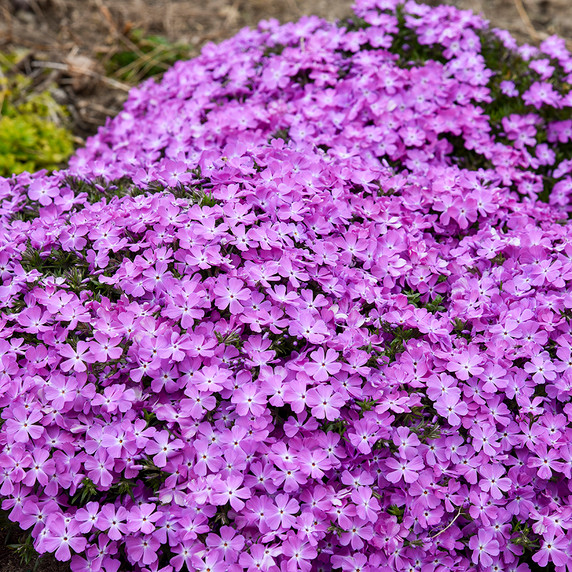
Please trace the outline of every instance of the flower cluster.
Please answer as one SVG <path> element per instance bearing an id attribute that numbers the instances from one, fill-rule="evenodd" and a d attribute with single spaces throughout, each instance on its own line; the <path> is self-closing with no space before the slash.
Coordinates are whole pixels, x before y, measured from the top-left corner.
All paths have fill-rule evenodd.
<path id="1" fill-rule="evenodd" d="M 172 68 L 159 85 L 151 81 L 132 91 L 123 111 L 75 154 L 67 171 L 21 175 L 0 182 L 0 496 L 10 519 L 30 531 L 36 551 L 71 561 L 72 571 L 348 572 L 401 571 L 526 571 L 532 561 L 563 571 L 572 565 L 572 231 L 567 218 L 572 190 L 571 56 L 560 39 L 551 37 L 538 48 L 522 46 L 472 13 L 396 0 L 358 0 L 354 19 L 332 24 L 311 16 L 283 27 L 271 20 Z"/>

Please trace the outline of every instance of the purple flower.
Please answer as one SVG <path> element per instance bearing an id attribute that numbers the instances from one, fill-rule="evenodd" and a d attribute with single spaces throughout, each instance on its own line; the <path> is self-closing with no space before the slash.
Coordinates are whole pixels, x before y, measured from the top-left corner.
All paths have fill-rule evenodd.
<path id="1" fill-rule="evenodd" d="M 473 550 L 472 559 L 473 563 L 477 564 L 478 563 L 484 566 L 490 566 L 493 561 L 492 556 L 497 556 L 499 553 L 499 542 L 495 540 L 492 533 L 486 530 L 480 529 L 476 536 L 472 536 L 469 543 L 469 547 Z"/>
<path id="2" fill-rule="evenodd" d="M 544 538 L 540 550 L 533 555 L 532 558 L 540 566 L 545 567 L 549 562 L 553 562 L 557 566 L 565 566 L 569 564 L 571 559 L 567 552 L 568 546 L 569 546 L 567 537 L 563 535 L 557 536 L 551 534 Z"/>
<path id="3" fill-rule="evenodd" d="M 87 541 L 80 533 L 79 525 L 74 521 L 67 523 L 62 515 L 54 514 L 53 517 L 48 519 L 47 526 L 48 532 L 41 545 L 43 549 L 55 553 L 56 560 L 65 561 L 70 560 L 71 556 L 71 549 L 75 552 L 82 552 L 86 546 Z"/>

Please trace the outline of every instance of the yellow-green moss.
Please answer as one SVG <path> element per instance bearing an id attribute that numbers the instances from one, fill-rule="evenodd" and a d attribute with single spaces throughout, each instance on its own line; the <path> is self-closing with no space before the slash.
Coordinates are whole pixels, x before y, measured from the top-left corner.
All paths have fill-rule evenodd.
<path id="1" fill-rule="evenodd" d="M 65 127 L 67 120 L 67 112 L 64 107 L 58 104 L 48 90 L 37 92 L 34 88 L 30 79 L 23 74 L 14 72 L 14 63 L 18 56 L 13 54 L 9 55 L 0 55 L 0 175 L 5 176 L 26 171 L 36 171 L 40 169 L 51 170 L 62 166 L 74 150 L 72 133 Z"/>

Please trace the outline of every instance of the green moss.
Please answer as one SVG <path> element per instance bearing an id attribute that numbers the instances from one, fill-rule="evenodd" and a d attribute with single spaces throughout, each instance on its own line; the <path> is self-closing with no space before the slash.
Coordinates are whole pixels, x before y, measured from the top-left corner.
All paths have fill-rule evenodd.
<path id="1" fill-rule="evenodd" d="M 74 150 L 72 133 L 66 128 L 67 112 L 63 106 L 58 105 L 48 90 L 37 92 L 29 78 L 22 74 L 14 72 L 14 64 L 18 56 L 0 54 L 0 176 L 8 176 L 26 171 L 32 172 L 42 169 L 53 170 L 63 165 Z"/>

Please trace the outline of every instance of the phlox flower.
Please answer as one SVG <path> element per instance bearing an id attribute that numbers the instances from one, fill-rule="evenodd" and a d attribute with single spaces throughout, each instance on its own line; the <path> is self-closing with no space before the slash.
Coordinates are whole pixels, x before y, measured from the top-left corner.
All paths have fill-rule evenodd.
<path id="1" fill-rule="evenodd" d="M 193 570 L 197 572 L 225 572 L 228 570 L 228 566 L 216 550 L 214 551 L 208 551 L 205 555 L 201 556 L 194 554 L 191 561 L 193 566 Z"/>
<path id="2" fill-rule="evenodd" d="M 358 517 L 365 521 L 375 523 L 378 518 L 378 513 L 381 508 L 378 501 L 373 495 L 372 491 L 370 487 L 360 487 L 353 490 L 351 496 L 352 500 L 356 505 L 356 512 Z"/>
<path id="3" fill-rule="evenodd" d="M 32 534 L 37 535 L 45 529 L 46 523 L 49 516 L 56 513 L 58 510 L 58 506 L 56 502 L 52 500 L 42 502 L 35 498 L 29 498 L 23 502 L 22 509 L 22 516 L 20 520 L 20 525 L 22 529 L 27 529 L 33 526 L 32 530 Z"/>
<path id="4" fill-rule="evenodd" d="M 398 427 L 393 437 L 393 444 L 398 447 L 399 453 L 402 458 L 410 458 L 415 455 L 417 446 L 421 444 L 418 437 L 415 433 L 410 432 L 409 428 L 405 427 Z"/>
<path id="5" fill-rule="evenodd" d="M 97 520 L 94 526 L 99 530 L 106 533 L 111 540 L 120 540 L 128 531 L 126 521 L 129 516 L 129 511 L 122 506 L 116 507 L 112 504 L 108 503 L 102 506 Z"/>
<path id="6" fill-rule="evenodd" d="M 362 454 L 367 454 L 371 452 L 373 444 L 377 441 L 378 437 L 379 428 L 371 419 L 365 418 L 355 422 L 348 432 L 348 437 L 353 446 L 357 448 Z"/>
<path id="7" fill-rule="evenodd" d="M 109 489 L 114 479 L 112 472 L 114 465 L 113 457 L 111 457 L 100 448 L 93 457 L 88 457 L 85 461 L 84 465 L 87 472 L 87 476 L 97 485 L 99 485 L 104 490 Z"/>
<path id="8" fill-rule="evenodd" d="M 251 292 L 249 288 L 244 287 L 244 283 L 242 280 L 235 278 L 222 278 L 216 286 L 213 291 L 216 297 L 215 300 L 216 306 L 221 310 L 229 308 L 230 312 L 234 314 L 241 312 L 244 308 L 241 302 L 247 301 L 249 299 Z"/>
<path id="9" fill-rule="evenodd" d="M 17 317 L 17 321 L 25 330 L 27 332 L 31 334 L 35 334 L 46 331 L 50 328 L 49 323 L 51 320 L 50 312 L 44 311 L 37 305 L 33 305 L 23 310 Z"/>
<path id="10" fill-rule="evenodd" d="M 146 535 L 151 534 L 155 529 L 155 522 L 161 518 L 161 512 L 156 511 L 156 505 L 152 503 L 143 503 L 132 508 L 129 512 L 127 519 L 127 529 L 131 532 L 141 532 Z"/>
<path id="11" fill-rule="evenodd" d="M 363 553 L 355 552 L 350 556 L 333 555 L 332 562 L 337 568 L 341 568 L 343 572 L 368 572 L 372 569 L 368 564 L 368 558 Z"/>
<path id="12" fill-rule="evenodd" d="M 118 385 L 109 386 L 104 389 L 103 394 L 97 393 L 94 396 L 92 400 L 92 405 L 100 406 L 109 413 L 112 413 L 118 410 L 124 413 L 130 409 L 136 397 L 134 389 L 126 389 L 124 384 L 116 384 Z"/>
<path id="13" fill-rule="evenodd" d="M 43 486 L 47 485 L 49 480 L 49 476 L 53 475 L 56 469 L 54 460 L 50 458 L 50 452 L 43 448 L 36 448 L 31 455 L 31 460 L 25 476 L 21 481 L 26 485 L 33 486 L 36 482 Z"/>
<path id="14" fill-rule="evenodd" d="M 299 510 L 300 506 L 297 500 L 288 496 L 287 494 L 278 494 L 275 498 L 273 503 L 270 507 L 267 516 L 267 522 L 270 529 L 275 530 L 282 528 L 287 529 L 293 526 L 296 521 L 295 515 Z"/>
<path id="15" fill-rule="evenodd" d="M 83 551 L 87 543 L 86 539 L 80 535 L 79 524 L 73 521 L 66 524 L 64 517 L 60 514 L 54 514 L 49 518 L 47 523 L 48 533 L 38 548 L 44 551 L 54 552 L 56 560 L 65 561 L 70 560 L 71 556 L 71 550 L 79 553 Z"/>
<path id="16" fill-rule="evenodd" d="M 523 100 L 527 105 L 531 105 L 538 109 L 539 109 L 544 105 L 548 105 L 556 107 L 559 107 L 560 103 L 561 97 L 550 83 L 546 82 L 534 82 L 527 91 L 524 92 L 522 96 Z"/>
<path id="17" fill-rule="evenodd" d="M 334 375 L 340 371 L 342 367 L 341 363 L 337 362 L 338 354 L 335 350 L 329 349 L 325 353 L 321 346 L 317 351 L 312 352 L 310 355 L 314 361 L 306 363 L 305 370 L 308 375 L 312 376 L 315 381 L 326 381 L 329 377 Z"/>
<path id="18" fill-rule="evenodd" d="M 266 553 L 266 547 L 261 544 L 252 544 L 248 552 L 242 552 L 239 558 L 239 563 L 246 572 L 276 572 L 278 569 L 272 556 Z"/>
<path id="19" fill-rule="evenodd" d="M 156 562 L 158 555 L 157 553 L 160 547 L 160 541 L 150 534 L 149 535 L 133 536 L 128 536 L 125 542 L 126 552 L 129 560 L 133 563 L 140 563 L 146 565 L 150 565 Z"/>
<path id="20" fill-rule="evenodd" d="M 531 456 L 528 461 L 528 467 L 534 468 L 538 467 L 537 474 L 541 479 L 550 479 L 553 475 L 552 471 L 562 471 L 564 464 L 556 459 L 562 458 L 558 451 L 553 448 L 548 449 L 545 443 L 539 443 L 535 448 L 536 457 Z"/>
<path id="21" fill-rule="evenodd" d="M 84 534 L 91 531 L 95 526 L 98 520 L 100 511 L 99 503 L 91 501 L 87 503 L 85 507 L 78 509 L 74 516 L 78 524 L 80 532 Z"/>
<path id="22" fill-rule="evenodd" d="M 447 370 L 455 373 L 458 379 L 465 381 L 469 379 L 469 376 L 477 376 L 483 373 L 484 368 L 479 365 L 483 362 L 483 357 L 481 356 L 477 347 L 473 345 L 470 345 L 467 351 L 464 351 L 457 355 L 453 356 L 447 365 Z"/>
<path id="23" fill-rule="evenodd" d="M 302 472 L 314 478 L 321 478 L 324 476 L 325 472 L 330 470 L 332 466 L 327 454 L 324 450 L 316 449 L 311 451 L 308 450 L 304 450 L 298 453 L 296 463 L 300 468 Z"/>
<path id="24" fill-rule="evenodd" d="M 472 560 L 475 564 L 479 563 L 483 566 L 490 566 L 493 561 L 492 556 L 497 556 L 500 550 L 498 541 L 494 539 L 493 534 L 486 530 L 480 529 L 477 535 L 471 537 L 469 544 L 469 546 L 473 551 Z"/>
<path id="25" fill-rule="evenodd" d="M 27 194 L 30 200 L 39 202 L 42 206 L 46 206 L 50 205 L 55 197 L 59 196 L 61 191 L 57 185 L 51 184 L 41 179 L 37 179 L 29 185 Z"/>
<path id="26" fill-rule="evenodd" d="M 90 350 L 94 360 L 98 362 L 105 362 L 109 359 L 118 359 L 122 354 L 123 350 L 119 345 L 122 340 L 121 336 L 110 337 L 102 332 L 96 331 L 94 334 L 95 341 L 90 343 Z"/>
<path id="27" fill-rule="evenodd" d="M 550 360 L 547 352 L 541 352 L 539 355 L 533 356 L 530 362 L 524 365 L 524 370 L 532 375 L 533 380 L 538 384 L 543 383 L 547 380 L 553 380 L 556 378 L 555 367 L 551 360 Z"/>
<path id="28" fill-rule="evenodd" d="M 346 403 L 345 399 L 330 386 L 324 385 L 319 385 L 318 387 L 312 388 L 308 391 L 306 402 L 311 409 L 312 413 L 316 418 L 321 419 L 325 418 L 332 421 L 338 418 L 340 414 L 340 409 Z"/>
<path id="29" fill-rule="evenodd" d="M 225 562 L 233 562 L 244 546 L 245 540 L 243 536 L 239 534 L 231 527 L 226 525 L 222 526 L 218 534 L 213 533 L 209 533 L 206 539 L 206 545 L 214 552 L 219 552 Z"/>
<path id="30" fill-rule="evenodd" d="M 312 344 L 319 344 L 324 342 L 327 338 L 329 331 L 324 321 L 320 319 L 316 319 L 315 315 L 311 312 L 303 309 L 298 315 L 298 319 L 290 323 L 288 327 L 288 333 L 292 336 L 300 336 L 305 338 Z"/>
<path id="31" fill-rule="evenodd" d="M 566 158 L 572 137 L 571 57 L 562 39 L 549 38 L 536 46 L 522 46 L 472 13 L 400 0 L 357 0 L 352 25 L 309 17 L 283 26 L 271 19 L 218 46 L 206 45 L 199 59 L 178 63 L 160 80 L 133 89 L 123 111 L 78 151 L 66 169 L 0 178 L 0 491 L 8 518 L 31 533 L 37 550 L 71 560 L 74 571 L 213 572 L 410 571 L 478 570 L 522 572 L 530 560 L 562 570 L 571 565 L 572 391 L 572 222 L 572 161 Z M 508 81 L 494 60 L 523 71 Z M 491 101 L 501 95 L 504 117 L 491 117 Z M 526 529 L 531 543 L 513 542 Z"/>
<path id="32" fill-rule="evenodd" d="M 256 417 L 262 415 L 266 408 L 266 397 L 260 390 L 257 384 L 253 383 L 246 383 L 237 390 L 233 392 L 231 400 L 236 406 L 236 410 L 239 415 L 243 416 L 250 413 Z"/>
<path id="33" fill-rule="evenodd" d="M 51 377 L 48 385 L 45 387 L 44 392 L 47 399 L 51 401 L 53 407 L 61 411 L 66 405 L 66 404 L 74 401 L 77 395 L 76 391 L 78 386 L 78 379 L 73 375 L 65 376 L 60 374 L 56 374 Z"/>
<path id="34" fill-rule="evenodd" d="M 60 350 L 60 355 L 63 357 L 68 359 L 61 363 L 60 367 L 62 371 L 67 372 L 72 369 L 76 372 L 83 372 L 87 369 L 86 364 L 95 361 L 91 352 L 91 344 L 87 342 L 79 341 L 75 349 L 69 344 L 64 344 Z"/>
<path id="35" fill-rule="evenodd" d="M 159 431 L 154 434 L 151 440 L 148 441 L 145 449 L 146 453 L 153 456 L 153 463 L 158 467 L 165 467 L 167 463 L 167 459 L 170 457 L 172 452 L 180 450 L 183 446 L 183 441 L 179 439 L 170 440 L 170 435 L 168 431 Z"/>
<path id="36" fill-rule="evenodd" d="M 500 465 L 496 464 L 487 464 L 479 468 L 479 472 L 483 478 L 479 480 L 479 486 L 484 492 L 489 492 L 494 499 L 501 499 L 505 493 L 512 488 L 512 483 L 511 479 L 503 476 L 505 472 L 504 468 Z"/>
<path id="37" fill-rule="evenodd" d="M 286 563 L 288 572 L 310 572 L 312 565 L 312 563 L 317 555 L 317 552 L 315 548 L 307 542 L 294 536 L 289 536 L 283 544 L 282 552 L 288 559 Z"/>
<path id="38" fill-rule="evenodd" d="M 245 505 L 244 499 L 249 499 L 251 496 L 251 491 L 246 487 L 240 487 L 243 482 L 243 477 L 237 474 L 228 476 L 226 480 L 217 482 L 213 485 L 212 502 L 218 506 L 223 505 L 229 502 L 232 508 L 237 511 L 240 511 Z"/>
<path id="39" fill-rule="evenodd" d="M 44 416 L 39 410 L 35 409 L 29 411 L 20 405 L 16 405 L 10 412 L 11 416 L 6 421 L 5 425 L 12 439 L 17 442 L 22 443 L 26 443 L 31 440 L 38 440 L 44 432 L 44 427 L 36 423 L 42 420 Z M 8 412 L 4 411 L 2 417 Z"/>
<path id="40" fill-rule="evenodd" d="M 87 545 L 85 552 L 87 560 L 77 556 L 73 556 L 71 565 L 72 569 L 82 572 L 86 572 L 90 571 L 97 572 L 107 571 L 112 572 L 117 572 L 121 566 L 121 562 L 112 556 L 117 555 L 117 543 L 108 539 L 105 535 L 100 535 L 96 544 Z"/>
<path id="41" fill-rule="evenodd" d="M 467 415 L 468 411 L 468 406 L 464 401 L 460 401 L 458 396 L 454 394 L 443 395 L 441 399 L 436 402 L 435 407 L 436 411 L 442 416 L 447 418 L 448 423 L 453 427 L 458 427 L 461 423 L 461 417 Z"/>
<path id="42" fill-rule="evenodd" d="M 495 446 L 496 448 L 498 445 L 498 435 L 493 426 L 487 423 L 480 425 L 474 426 L 469 430 L 473 438 L 472 443 L 474 448 L 477 452 L 482 449 L 484 453 L 492 457 L 496 452 Z"/>
<path id="43" fill-rule="evenodd" d="M 393 458 L 389 458 L 385 462 L 386 467 L 392 471 L 386 474 L 387 481 L 388 480 L 393 483 L 397 483 L 402 479 L 407 483 L 413 483 L 419 478 L 419 471 L 423 469 L 424 465 L 421 457 L 417 456 L 410 459 L 402 459 L 398 460 Z"/>
<path id="44" fill-rule="evenodd" d="M 374 537 L 373 527 L 369 524 L 367 524 L 359 519 L 354 518 L 352 524 L 347 531 L 342 532 L 340 539 L 340 543 L 344 546 L 350 545 L 353 550 L 361 550 L 365 545 L 365 541 L 369 541 Z"/>
<path id="45" fill-rule="evenodd" d="M 549 562 L 553 562 L 556 566 L 567 566 L 571 563 L 571 558 L 568 553 L 569 545 L 569 538 L 565 535 L 559 535 L 549 534 L 542 539 L 542 544 L 540 548 L 531 558 L 541 567 L 546 567 Z"/>

